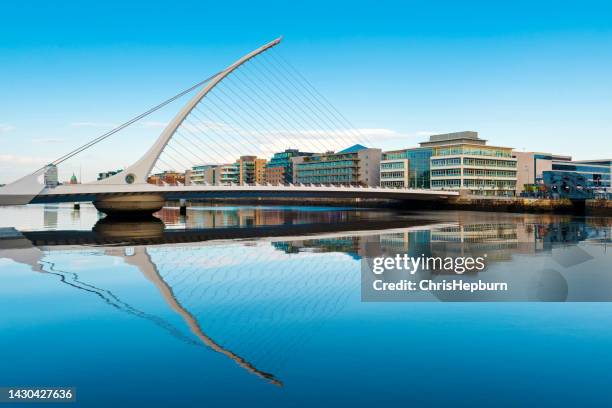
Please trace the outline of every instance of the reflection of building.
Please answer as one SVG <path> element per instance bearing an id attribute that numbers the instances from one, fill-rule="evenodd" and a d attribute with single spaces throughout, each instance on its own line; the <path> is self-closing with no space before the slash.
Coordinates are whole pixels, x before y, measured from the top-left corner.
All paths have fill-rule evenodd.
<path id="1" fill-rule="evenodd" d="M 53 229 L 57 228 L 58 224 L 58 209 L 57 205 L 45 205 L 43 215 L 43 224 L 45 229 Z"/>
<path id="2" fill-rule="evenodd" d="M 419 188 L 430 188 L 430 159 L 432 152 L 432 148 L 411 148 L 407 149 L 383 152 L 380 167 L 380 185 L 384 187 Z"/>
<path id="3" fill-rule="evenodd" d="M 294 171 L 294 182 L 308 184 L 359 185 L 379 186 L 381 149 L 367 148 L 361 145 L 355 145 L 337 153 L 331 152 L 309 156 L 293 157 Z"/>
<path id="4" fill-rule="evenodd" d="M 512 157 L 512 148 L 505 147 L 486 146 L 486 140 L 480 139 L 477 132 L 468 131 L 445 134 L 432 135 L 429 141 L 420 143 L 421 147 L 427 147 L 432 148 L 431 165 L 431 187 L 438 189 L 466 190 L 476 195 L 513 196 L 515 192 L 517 173 L 516 159 Z"/>
<path id="5" fill-rule="evenodd" d="M 360 259 L 363 254 L 363 251 L 360 244 L 361 240 L 360 237 L 349 236 L 347 237 L 341 237 L 321 239 L 314 239 L 298 241 L 282 242 L 272 242 L 272 246 L 276 249 L 288 253 L 298 253 L 302 251 L 308 251 L 320 253 L 334 252 L 344 253 L 355 259 Z"/>
<path id="6" fill-rule="evenodd" d="M 98 173 L 97 181 L 98 180 L 102 180 L 108 178 L 117 174 L 123 171 L 122 169 L 117 169 L 119 170 L 111 170 L 104 172 L 102 172 Z"/>
<path id="7" fill-rule="evenodd" d="M 185 174 L 177 172 L 173 170 L 168 170 L 161 173 L 152 174 L 152 175 L 148 177 L 147 182 L 151 184 L 162 185 L 167 184 L 171 185 L 184 184 L 185 182 Z"/>
<path id="8" fill-rule="evenodd" d="M 293 165 L 291 157 L 310 156 L 314 154 L 302 152 L 296 149 L 288 149 L 283 152 L 275 153 L 269 162 L 265 165 L 265 181 L 273 185 L 289 184 L 293 182 Z"/>

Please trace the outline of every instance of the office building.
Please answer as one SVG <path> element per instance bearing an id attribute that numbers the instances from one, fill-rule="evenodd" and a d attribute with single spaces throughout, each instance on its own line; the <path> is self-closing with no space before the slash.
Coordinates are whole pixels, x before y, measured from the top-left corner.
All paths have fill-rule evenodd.
<path id="1" fill-rule="evenodd" d="M 568 188 L 587 189 L 602 191 L 609 191 L 611 187 L 612 160 L 584 160 L 578 161 L 572 160 L 571 156 L 554 155 L 549 153 L 531 152 L 520 152 L 514 151 L 513 155 L 517 160 L 517 194 L 525 195 L 535 191 L 541 194 L 554 192 L 557 196 L 578 197 L 580 193 L 557 192 L 557 187 L 566 184 Z"/>
<path id="2" fill-rule="evenodd" d="M 385 187 L 410 188 L 430 188 L 430 160 L 432 153 L 432 148 L 426 147 L 424 148 L 413 148 L 383 152 L 380 167 L 380 186 Z"/>
<path id="3" fill-rule="evenodd" d="M 562 163 L 571 162 L 571 156 L 555 155 L 550 153 L 534 152 L 527 152 L 513 151 L 512 155 L 517 161 L 517 179 L 516 192 L 518 196 L 526 192 L 533 192 L 537 190 L 538 186 L 542 185 L 543 171 L 551 171 L 554 163 Z"/>
<path id="4" fill-rule="evenodd" d="M 288 149 L 283 152 L 275 153 L 265 167 L 265 182 L 274 185 L 288 184 L 293 182 L 293 166 L 292 157 L 311 156 L 314 154 L 312 153 L 301 152 L 296 149 Z"/>
<path id="5" fill-rule="evenodd" d="M 430 136 L 429 141 L 420 143 L 420 147 L 432 148 L 432 155 L 430 159 L 431 175 L 431 189 L 447 189 L 464 191 L 474 195 L 499 196 L 514 196 L 517 182 L 517 159 L 512 157 L 512 149 L 508 147 L 488 146 L 486 140 L 478 138 L 478 132 L 468 131 L 435 135 Z"/>
<path id="6" fill-rule="evenodd" d="M 545 186 L 546 196 L 544 197 L 555 198 L 563 198 L 579 200 L 593 198 L 595 194 L 595 189 L 592 183 L 583 175 L 576 172 L 552 170 L 543 172 L 543 186 Z"/>
<path id="7" fill-rule="evenodd" d="M 379 186 L 380 177 L 380 169 L 381 149 L 370 148 L 360 145 L 355 145 L 338 152 L 330 152 L 308 156 L 292 157 L 293 165 L 293 183 L 304 184 L 358 185 Z"/>
<path id="8" fill-rule="evenodd" d="M 577 173 L 585 179 L 590 187 L 604 189 L 610 189 L 611 185 L 611 176 L 612 160 L 608 159 L 609 160 L 589 160 L 565 162 L 553 162 L 551 171 L 564 172 L 570 172 Z"/>

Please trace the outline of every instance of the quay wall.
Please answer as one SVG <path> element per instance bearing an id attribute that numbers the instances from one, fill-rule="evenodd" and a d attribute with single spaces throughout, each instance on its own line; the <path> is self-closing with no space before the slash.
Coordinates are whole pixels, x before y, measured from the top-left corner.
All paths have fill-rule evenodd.
<path id="1" fill-rule="evenodd" d="M 431 209 L 500 212 L 580 214 L 603 216 L 612 216 L 612 200 L 598 200 L 574 201 L 566 199 L 544 199 L 513 197 L 505 198 L 493 198 L 463 195 L 458 197 L 442 201 L 403 201 L 384 199 L 353 199 L 331 198 L 314 198 L 306 200 L 302 198 L 264 198 L 260 199 L 252 198 L 212 199 L 193 201 L 200 204 L 211 205 L 274 205 L 297 206 L 319 206 L 342 207 L 371 208 L 394 208 L 412 210 L 426 210 Z M 168 202 L 169 206 L 178 206 L 177 202 Z"/>

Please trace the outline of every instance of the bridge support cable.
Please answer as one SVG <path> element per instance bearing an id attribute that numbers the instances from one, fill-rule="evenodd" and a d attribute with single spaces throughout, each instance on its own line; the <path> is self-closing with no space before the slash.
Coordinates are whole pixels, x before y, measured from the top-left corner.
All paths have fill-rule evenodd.
<path id="1" fill-rule="evenodd" d="M 283 111 L 289 118 L 290 122 L 297 123 L 303 130 L 302 134 L 305 140 L 313 140 L 324 146 L 323 151 L 332 150 L 336 150 L 343 145 L 351 145 L 352 141 L 340 137 L 338 141 L 332 140 L 333 133 L 323 128 L 324 124 L 312 119 L 306 112 L 299 99 L 291 96 L 279 85 L 277 80 L 266 75 L 262 75 L 262 81 L 253 81 L 254 75 L 248 75 L 246 69 L 242 69 L 242 76 L 240 79 L 244 78 L 243 84 L 248 87 L 249 91 L 256 94 L 274 101 L 279 107 L 278 111 Z M 270 85 L 264 91 L 259 83 L 265 83 Z M 240 70 L 236 76 L 241 74 Z M 261 73 L 261 70 L 257 72 Z"/>
<path id="2" fill-rule="evenodd" d="M 194 110 L 200 114 L 192 113 L 192 115 L 202 123 L 210 122 L 221 123 L 232 131 L 226 136 L 225 142 L 229 144 L 229 139 L 236 140 L 236 134 L 241 134 L 243 137 L 237 141 L 244 155 L 247 142 L 253 149 L 250 153 L 262 154 L 265 157 L 270 157 L 277 150 L 281 148 L 292 147 L 284 145 L 282 139 L 278 137 L 278 131 L 266 129 L 262 131 L 263 126 L 261 121 L 257 120 L 251 112 L 257 112 L 261 118 L 271 115 L 263 115 L 260 109 L 254 109 L 249 105 L 245 105 L 244 98 L 241 98 L 242 105 L 235 104 L 235 100 L 227 101 L 228 95 L 222 88 L 231 89 L 226 82 L 215 88 L 215 91 L 208 95 L 206 102 L 197 106 Z M 200 115 L 205 116 L 204 121 L 198 116 Z M 244 120 L 246 116 L 250 116 L 248 120 Z M 220 132 L 214 132 L 218 137 Z M 237 92 L 231 91 L 235 95 Z M 213 120 L 210 116 L 214 116 Z M 204 112 L 205 109 L 208 113 Z"/>
<path id="3" fill-rule="evenodd" d="M 348 127 L 338 120 L 338 117 L 333 114 L 333 111 L 326 107 L 321 101 L 322 98 L 313 94 L 307 85 L 304 84 L 305 80 L 301 80 L 286 69 L 273 54 L 267 59 L 275 62 L 275 66 L 279 67 L 278 71 L 285 80 L 293 85 L 297 95 L 302 95 L 305 99 L 309 101 L 314 109 L 313 111 L 320 112 L 316 116 L 328 123 L 337 132 L 343 133 L 347 137 L 355 143 L 365 143 L 372 146 L 371 141 L 367 140 L 357 130 L 353 125 L 349 124 Z"/>
<path id="4" fill-rule="evenodd" d="M 269 140 L 262 143 L 254 149 L 252 154 L 266 158 L 270 157 L 273 154 L 274 150 L 272 146 L 273 141 Z M 231 133 L 233 133 L 239 136 L 244 140 L 248 139 L 252 139 L 253 134 L 253 130 L 247 130 L 240 127 L 240 125 L 232 125 L 230 121 L 225 123 L 229 128 Z M 219 106 L 214 104 L 211 99 L 208 101 L 216 107 L 216 116 L 222 120 L 218 112 L 221 112 L 224 116 L 228 117 L 228 115 L 224 109 Z M 198 111 L 203 115 L 205 114 L 201 111 Z M 242 155 L 246 155 L 243 152 Z"/>
<path id="5" fill-rule="evenodd" d="M 259 151 L 265 157 L 270 157 L 274 152 L 283 147 L 280 143 L 279 139 L 275 139 L 272 133 L 262 132 L 259 128 L 259 123 L 255 120 L 248 110 L 242 106 L 232 107 L 236 104 L 226 102 L 223 98 L 216 98 L 213 96 L 209 101 L 208 113 L 198 110 L 202 115 L 214 115 L 219 120 L 224 121 L 231 130 L 246 136 L 247 139 L 254 139 L 259 146 L 255 145 L 255 151 Z M 243 124 L 244 120 L 240 121 L 236 121 L 237 125 L 232 125 L 227 119 L 234 117 L 244 118 L 245 114 L 253 118 L 247 122 L 248 128 Z M 227 112 L 231 111 L 235 116 Z M 236 110 L 239 109 L 242 114 Z"/>
<path id="6" fill-rule="evenodd" d="M 262 56 L 252 59 L 233 70 L 227 78 L 209 91 L 206 96 L 196 103 L 175 131 L 176 135 L 169 139 L 160 156 L 167 156 L 167 160 L 183 167 L 175 170 L 182 171 L 199 164 L 221 165 L 234 162 L 241 156 L 250 155 L 268 159 L 276 152 L 289 148 L 296 148 L 303 151 L 324 152 L 348 147 L 353 144 L 365 142 L 365 137 L 357 132 L 354 126 L 346 124 L 313 87 L 289 68 L 278 56 L 272 56 L 273 51 L 269 51 L 270 57 Z M 155 164 L 157 170 L 161 165 Z"/>
<path id="7" fill-rule="evenodd" d="M 310 108 L 311 112 L 317 119 L 330 125 L 334 131 L 342 134 L 354 143 L 370 143 L 358 132 L 354 126 L 349 124 L 348 126 L 340 121 L 337 116 L 333 115 L 329 107 L 325 106 L 322 102 L 321 97 L 314 94 L 305 83 L 305 79 L 301 79 L 292 73 L 281 63 L 279 59 L 274 56 L 270 56 L 266 61 L 273 61 L 278 68 L 274 73 L 278 73 L 286 83 L 292 85 L 287 89 L 293 89 L 296 96 L 303 99 L 302 104 Z M 266 64 L 262 65 L 266 68 Z"/>
<path id="8" fill-rule="evenodd" d="M 295 135 L 299 132 L 289 130 L 283 121 L 286 121 L 280 107 L 271 107 L 269 99 L 262 95 L 262 92 L 257 92 L 253 87 L 249 87 L 242 79 L 242 74 L 239 69 L 234 76 L 239 84 L 234 83 L 234 85 L 241 85 L 239 89 L 235 90 L 227 84 L 217 90 L 221 93 L 229 96 L 229 92 L 234 97 L 240 100 L 240 105 L 236 105 L 236 109 L 239 109 L 245 112 L 251 117 L 253 122 L 258 124 L 259 133 L 264 135 L 276 145 L 281 145 L 285 144 L 285 148 L 292 146 L 303 150 L 318 151 L 324 151 L 324 147 L 321 144 L 317 147 L 308 140 L 301 140 Z M 261 81 L 251 81 L 255 84 Z"/>
<path id="9" fill-rule="evenodd" d="M 293 73 L 294 77 L 302 78 L 302 83 L 306 85 L 305 88 L 314 95 L 318 96 L 317 100 L 323 103 L 324 106 L 327 105 L 327 111 L 331 113 L 340 123 L 344 123 L 350 129 L 359 137 L 363 139 L 366 143 L 373 145 L 371 139 L 366 135 L 361 134 L 356 126 L 350 121 L 321 93 L 312 84 L 298 69 L 279 53 L 278 55 L 271 55 L 271 58 L 276 60 L 286 67 L 287 71 Z"/>
<path id="10" fill-rule="evenodd" d="M 269 154 L 284 148 L 283 143 L 285 143 L 284 139 L 275 134 L 275 126 L 264 125 L 261 120 L 256 117 L 255 113 L 260 118 L 270 123 L 269 115 L 263 115 L 264 110 L 255 108 L 248 104 L 245 99 L 232 90 L 226 83 L 225 86 L 220 86 L 217 90 L 221 95 L 211 97 L 211 104 L 217 107 L 227 117 L 234 115 L 241 118 L 242 122 L 246 121 L 253 129 L 253 134 L 256 138 L 257 142 L 262 146 L 266 146 Z M 220 96 L 224 96 L 228 99 L 233 98 L 230 103 Z M 244 127 L 243 123 L 239 122 L 238 126 Z M 235 99 L 239 99 L 240 103 L 235 103 Z M 290 143 L 298 149 L 297 145 Z M 224 108 L 218 107 L 223 104 Z M 233 95 L 228 95 L 230 91 Z"/>
<path id="11" fill-rule="evenodd" d="M 193 113 L 194 117 L 201 123 L 205 125 L 213 133 L 221 138 L 226 140 L 230 139 L 232 148 L 236 149 L 238 156 L 245 155 L 245 149 L 254 149 L 253 152 L 257 153 L 260 148 L 249 136 L 243 140 L 239 138 L 230 122 L 225 122 L 218 119 L 210 118 L 200 107 L 196 107 Z M 225 128 L 226 136 L 219 135 L 219 132 L 215 130 L 214 126 Z M 214 105 L 215 105 L 213 95 L 206 101 Z M 199 115 L 203 116 L 201 119 Z M 214 125 L 206 124 L 210 123 Z M 244 146 L 246 145 L 251 147 Z"/>
<path id="12" fill-rule="evenodd" d="M 303 84 L 296 84 L 300 81 L 291 80 L 283 71 L 283 67 L 270 58 L 262 58 L 261 66 L 270 76 L 274 82 L 278 84 L 283 83 L 287 85 L 282 88 L 288 90 L 291 94 L 291 99 L 301 102 L 295 106 L 305 107 L 309 112 L 304 111 L 318 124 L 324 124 L 329 127 L 329 131 L 347 144 L 351 144 L 363 142 L 349 133 L 340 125 L 333 120 L 325 109 L 320 109 L 317 105 L 306 93 L 301 90 L 299 85 L 304 88 Z"/>
<path id="13" fill-rule="evenodd" d="M 226 69 L 192 86 L 54 161 L 57 165 L 87 149 L 199 87 L 204 86 L 166 127 L 156 142 L 140 160 L 125 171 L 132 174 L 131 180 L 141 183 L 146 181 L 152 170 L 159 172 L 170 170 L 182 172 L 199 165 L 221 165 L 235 162 L 242 156 L 254 156 L 269 160 L 274 153 L 290 148 L 316 153 L 345 148 L 360 141 L 359 137 L 338 120 L 335 113 L 326 111 L 326 106 L 302 79 L 293 73 L 279 56 L 264 58 L 261 54 L 273 52 L 272 48 L 279 43 L 279 38 L 248 54 Z M 103 184 L 126 183 L 127 175 L 118 175 L 109 180 L 102 180 Z"/>
<path id="14" fill-rule="evenodd" d="M 184 160 L 184 163 L 187 163 L 187 168 L 183 163 L 182 168 L 187 170 L 193 162 L 200 162 L 201 158 L 193 152 L 190 148 L 185 146 L 181 140 L 181 136 L 185 141 L 190 141 L 181 134 L 177 133 L 174 138 L 172 144 L 168 144 L 167 148 L 169 148 L 179 156 L 181 160 Z"/>
<path id="15" fill-rule="evenodd" d="M 53 165 L 58 165 L 63 162 L 113 135 L 127 127 L 133 124 L 155 112 L 185 95 L 200 87 L 210 81 L 220 73 L 217 73 L 195 84 L 153 107 L 114 128 L 83 145 L 60 157 L 52 162 Z M 43 167 L 33 172 L 35 173 L 45 168 Z"/>
<path id="16" fill-rule="evenodd" d="M 351 145 L 358 142 L 349 135 L 342 134 L 334 130 L 335 126 L 327 121 L 313 109 L 312 105 L 293 84 L 289 82 L 277 73 L 278 69 L 273 70 L 265 63 L 267 62 L 262 56 L 262 60 L 260 64 L 252 64 L 250 67 L 259 72 L 269 83 L 273 84 L 274 88 L 293 106 L 301 119 L 320 135 L 324 138 L 331 136 L 335 137 L 345 145 Z"/>
<path id="17" fill-rule="evenodd" d="M 305 150 L 313 152 L 319 151 L 322 152 L 329 150 L 329 146 L 325 146 L 320 140 L 306 138 L 306 129 L 292 128 L 300 122 L 291 118 L 287 118 L 286 105 L 279 103 L 280 98 L 276 97 L 271 97 L 267 94 L 254 82 L 251 86 L 241 79 L 240 71 L 234 76 L 246 90 L 242 92 L 245 98 L 240 98 L 239 92 L 234 91 L 231 87 L 227 87 L 228 91 L 231 92 L 242 101 L 245 106 L 250 106 L 246 99 L 252 101 L 255 106 L 251 108 L 251 111 L 257 113 L 261 118 L 265 117 L 269 127 L 273 129 L 270 132 L 273 137 L 278 140 L 280 136 L 284 135 L 297 149 L 303 146 Z M 270 118 L 280 119 L 277 127 L 275 127 Z M 223 87 L 218 90 L 223 93 Z M 274 100 L 277 106 L 272 106 Z M 266 111 L 267 115 L 261 114 Z M 258 88 L 258 93 L 254 88 Z"/>
<path id="18" fill-rule="evenodd" d="M 174 166 L 167 170 L 174 170 L 179 171 L 190 164 L 182 158 L 182 154 L 178 151 L 172 146 L 168 145 L 164 151 L 164 157 L 178 165 L 179 166 Z M 169 152 L 172 151 L 172 153 Z"/>
<path id="19" fill-rule="evenodd" d="M 206 139 L 201 137 L 199 133 L 196 130 L 196 129 L 201 131 L 201 128 L 190 120 L 190 118 L 185 121 L 189 126 L 184 127 L 179 129 L 178 132 L 181 134 L 188 134 L 194 138 L 200 141 L 202 145 L 206 149 L 208 149 L 213 152 L 212 156 L 214 156 L 213 162 L 220 164 L 226 163 L 229 157 L 228 154 L 227 149 L 224 149 L 221 144 L 216 143 L 212 140 L 206 141 Z M 193 117 L 195 118 L 195 114 L 192 112 Z M 208 127 L 205 123 L 204 125 Z"/>

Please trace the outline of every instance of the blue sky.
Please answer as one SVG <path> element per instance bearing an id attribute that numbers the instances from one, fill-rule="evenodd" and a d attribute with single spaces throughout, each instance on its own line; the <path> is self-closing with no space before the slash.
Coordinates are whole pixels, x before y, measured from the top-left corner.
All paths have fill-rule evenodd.
<path id="1" fill-rule="evenodd" d="M 234 2 L 96 2 L 85 6 L 83 2 L 4 2 L 0 7 L 0 183 L 6 183 L 81 144 L 220 69 L 252 49 L 283 34 L 282 55 L 290 61 L 359 129 L 375 129 L 370 139 L 383 134 L 378 147 L 395 148 L 414 146 L 430 133 L 475 129 L 492 144 L 571 155 L 579 159 L 612 157 L 612 5 L 607 2 L 514 1 L 510 2 L 473 1 L 335 2 L 330 1 L 286 2 Z M 92 152 L 71 160 L 60 170 L 63 178 L 82 169 L 85 179 L 102 170 L 129 164 L 141 155 L 162 129 L 155 125 L 170 120 L 182 102 L 167 107 L 146 122 L 116 136 Z"/>

